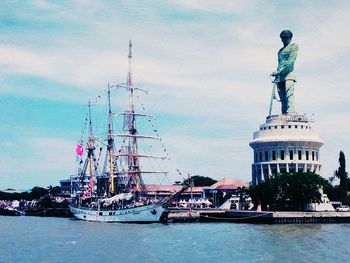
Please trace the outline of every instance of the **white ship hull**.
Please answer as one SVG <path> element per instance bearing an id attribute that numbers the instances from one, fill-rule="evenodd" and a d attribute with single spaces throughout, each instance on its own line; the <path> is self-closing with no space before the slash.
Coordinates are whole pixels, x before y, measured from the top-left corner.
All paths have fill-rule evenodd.
<path id="1" fill-rule="evenodd" d="M 70 210 L 77 219 L 88 221 L 103 222 L 110 222 L 133 223 L 145 223 L 160 222 L 163 213 L 165 209 L 161 205 L 157 204 L 147 205 L 138 207 L 116 210 L 99 210 L 84 208 L 80 207 L 70 206 Z"/>

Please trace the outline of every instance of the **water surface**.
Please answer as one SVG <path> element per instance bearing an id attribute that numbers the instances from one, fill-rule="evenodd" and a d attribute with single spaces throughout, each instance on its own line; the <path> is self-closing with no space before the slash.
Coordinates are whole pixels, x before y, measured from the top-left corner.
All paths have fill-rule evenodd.
<path id="1" fill-rule="evenodd" d="M 0 216 L 0 262 L 85 262 L 190 262 L 194 263 L 217 262 L 349 262 L 350 258 L 350 224 L 276 225 L 264 225 L 221 223 L 144 224 L 94 223 L 62 218 L 14 217 Z"/>

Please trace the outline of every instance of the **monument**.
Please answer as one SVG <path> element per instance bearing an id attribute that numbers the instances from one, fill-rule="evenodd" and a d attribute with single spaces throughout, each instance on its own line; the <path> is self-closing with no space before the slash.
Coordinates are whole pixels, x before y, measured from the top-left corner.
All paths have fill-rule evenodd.
<path id="1" fill-rule="evenodd" d="M 269 113 L 266 119 L 265 123 L 261 124 L 259 130 L 253 133 L 253 139 L 249 145 L 254 149 L 254 160 L 252 166 L 252 184 L 256 185 L 261 181 L 282 172 L 314 172 L 319 173 L 321 168 L 320 157 L 320 148 L 323 144 L 316 131 L 312 126 L 313 120 L 305 114 L 297 114 L 295 106 L 295 99 L 294 88 L 296 80 L 294 65 L 298 51 L 298 45 L 291 42 L 293 36 L 292 32 L 288 30 L 283 30 L 280 35 L 283 46 L 278 52 L 278 65 L 277 70 L 270 75 L 274 77 L 272 94 L 270 104 Z M 272 107 L 275 100 L 281 103 L 281 113 L 272 115 Z M 276 89 L 278 94 L 279 99 L 277 98 Z"/>
<path id="2" fill-rule="evenodd" d="M 271 76 L 275 77 L 274 82 L 277 86 L 278 92 L 280 98 L 281 106 L 281 110 L 282 114 L 295 113 L 294 83 L 296 82 L 296 77 L 294 71 L 294 63 L 296 59 L 298 51 L 298 45 L 291 42 L 293 36 L 292 32 L 288 30 L 283 30 L 280 35 L 283 45 L 283 47 L 279 50 L 278 55 L 278 66 L 277 71 L 272 72 Z"/>

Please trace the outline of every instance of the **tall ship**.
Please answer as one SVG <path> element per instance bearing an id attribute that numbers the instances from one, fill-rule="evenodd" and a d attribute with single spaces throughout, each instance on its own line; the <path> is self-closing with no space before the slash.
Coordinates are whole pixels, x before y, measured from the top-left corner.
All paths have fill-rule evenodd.
<path id="1" fill-rule="evenodd" d="M 72 204 L 69 209 L 77 219 L 88 221 L 106 222 L 143 223 L 159 222 L 166 217 L 167 205 L 175 198 L 187 189 L 189 185 L 184 185 L 180 191 L 175 193 L 171 196 L 161 200 L 148 196 L 143 178 L 145 174 L 166 176 L 168 172 L 154 169 L 152 165 L 148 167 L 143 164 L 144 160 L 150 159 L 157 160 L 163 160 L 167 157 L 151 155 L 150 146 L 145 153 L 139 151 L 139 145 L 145 141 L 156 141 L 164 147 L 162 152 L 167 154 L 161 139 L 158 134 L 157 129 L 152 126 L 155 135 L 143 135 L 139 132 L 138 119 L 143 118 L 151 122 L 152 116 L 142 112 L 138 112 L 134 103 L 140 92 L 148 94 L 148 91 L 134 87 L 132 76 L 132 60 L 133 56 L 132 45 L 130 40 L 128 57 L 129 63 L 129 68 L 126 82 L 118 85 L 108 86 L 107 95 L 107 107 L 108 111 L 107 130 L 103 139 L 95 135 L 93 131 L 91 108 L 92 104 L 89 100 L 87 121 L 88 138 L 84 145 L 83 139 L 75 151 L 80 158 L 80 166 L 78 172 L 78 182 L 76 191 L 72 195 Z M 119 114 L 112 111 L 111 90 L 124 90 L 127 100 L 126 109 Z M 115 116 L 122 118 L 121 125 L 114 125 Z M 115 131 L 114 126 L 122 127 L 119 133 Z"/>

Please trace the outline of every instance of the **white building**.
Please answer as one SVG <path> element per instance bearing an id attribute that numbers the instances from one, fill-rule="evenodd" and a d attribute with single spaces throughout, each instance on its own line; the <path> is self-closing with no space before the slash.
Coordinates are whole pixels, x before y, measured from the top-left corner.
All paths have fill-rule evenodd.
<path id="1" fill-rule="evenodd" d="M 256 185 L 262 180 L 281 172 L 305 172 L 309 171 L 319 173 L 321 168 L 319 149 L 323 144 L 317 133 L 312 126 L 313 121 L 304 115 L 294 114 L 286 115 L 272 115 L 266 118 L 266 122 L 260 126 L 259 130 L 254 132 L 253 139 L 250 144 L 254 151 L 254 162 L 252 165 L 252 184 Z"/>

